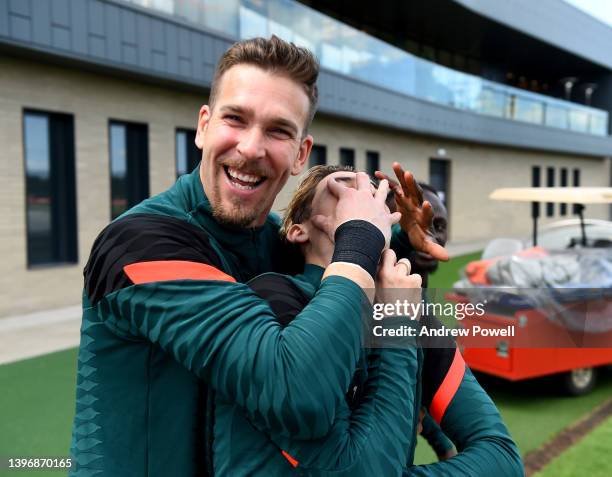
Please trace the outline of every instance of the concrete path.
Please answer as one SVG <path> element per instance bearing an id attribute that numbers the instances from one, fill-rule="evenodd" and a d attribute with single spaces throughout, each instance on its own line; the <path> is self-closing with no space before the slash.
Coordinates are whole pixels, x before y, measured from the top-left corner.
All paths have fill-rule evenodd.
<path id="1" fill-rule="evenodd" d="M 81 306 L 72 306 L 65 308 L 45 311 L 24 315 L 0 318 L 0 365 L 78 346 L 81 317 Z"/>
<path id="2" fill-rule="evenodd" d="M 460 242 L 456 242 L 447 244 L 446 248 L 451 258 L 458 256 L 467 254 L 472 253 L 478 251 L 482 251 L 489 242 L 489 240 L 482 240 L 484 241 Z"/>
<path id="3" fill-rule="evenodd" d="M 81 318 L 81 307 L 78 305 L 69 307 L 23 315 L 0 318 L 0 365 L 79 346 L 79 334 Z M 452 257 L 474 252 L 484 248 L 486 242 L 449 243 L 447 249 Z"/>

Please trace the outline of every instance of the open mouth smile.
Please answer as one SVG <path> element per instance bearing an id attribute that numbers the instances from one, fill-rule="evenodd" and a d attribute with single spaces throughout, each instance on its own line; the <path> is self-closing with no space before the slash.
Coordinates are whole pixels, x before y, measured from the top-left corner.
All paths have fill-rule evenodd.
<path id="1" fill-rule="evenodd" d="M 259 187 L 266 179 L 266 177 L 242 172 L 238 169 L 228 166 L 223 166 L 226 176 L 231 184 L 231 185 L 240 190 L 253 190 Z"/>

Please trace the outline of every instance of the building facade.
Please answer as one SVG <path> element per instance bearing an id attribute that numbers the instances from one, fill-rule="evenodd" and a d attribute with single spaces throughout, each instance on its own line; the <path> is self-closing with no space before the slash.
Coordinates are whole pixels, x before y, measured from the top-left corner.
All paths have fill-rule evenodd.
<path id="1" fill-rule="evenodd" d="M 441 39 L 435 47 L 427 46 L 427 27 L 414 38 L 405 39 L 395 29 L 386 43 L 374 36 L 380 29 L 374 20 L 364 20 L 356 7 L 351 18 L 339 7 L 329 12 L 315 2 L 307 6 L 292 1 L 144 0 L 80 0 L 0 1 L 0 172 L 3 199 L 0 220 L 0 245 L 4 253 L 0 289 L 0 316 L 72 305 L 80 301 L 83 268 L 95 236 L 117 215 L 142 199 L 165 190 L 200 161 L 192 140 L 200 106 L 206 103 L 215 63 L 223 51 L 237 38 L 274 34 L 313 48 L 321 60 L 320 109 L 311 129 L 316 141 L 310 163 L 350 164 L 362 170 L 389 169 L 395 160 L 441 190 L 450 212 L 450 238 L 454 243 L 485 240 L 497 236 L 528 236 L 531 225 L 529 204 L 495 203 L 487 197 L 497 187 L 562 185 L 610 186 L 612 145 L 608 115 L 612 107 L 612 60 L 592 44 L 553 37 L 570 14 L 592 29 L 602 25 L 560 1 L 547 0 L 551 25 L 541 29 L 523 9 L 518 17 L 504 7 L 491 11 L 488 2 L 439 0 L 429 3 L 439 10 L 406 13 L 430 19 L 450 10 L 458 24 L 479 20 L 479 31 L 498 23 L 504 32 L 492 37 L 503 49 L 511 38 L 557 52 L 568 66 L 567 72 L 555 63 L 552 69 L 570 79 L 581 74 L 597 87 L 587 102 L 555 91 L 517 83 L 502 70 L 521 65 L 499 65 L 486 49 L 469 54 L 449 51 L 453 38 Z M 570 216 L 570 208 L 542 208 L 542 223 Z M 299 179 L 293 177 L 274 205 L 281 211 Z M 588 217 L 609 218 L 609 209 L 603 206 L 587 208 Z M 345 24 L 341 18 L 363 27 L 371 36 Z M 606 27 L 599 32 L 612 43 L 612 30 Z M 526 0 L 514 0 L 514 4 L 536 9 Z M 410 2 L 386 2 L 391 9 Z M 549 85 L 566 86 L 552 78 Z M 439 20 L 447 32 L 451 23 Z M 466 18 L 457 22 L 456 11 Z M 543 84 L 536 69 L 532 73 Z"/>

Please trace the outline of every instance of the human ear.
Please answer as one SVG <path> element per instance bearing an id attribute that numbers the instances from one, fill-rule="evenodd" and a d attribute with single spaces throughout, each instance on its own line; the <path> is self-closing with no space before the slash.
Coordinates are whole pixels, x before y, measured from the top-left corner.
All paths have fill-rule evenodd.
<path id="1" fill-rule="evenodd" d="M 288 242 L 295 244 L 303 244 L 309 241 L 310 237 L 309 236 L 308 229 L 302 224 L 293 224 L 288 230 L 286 236 Z"/>
<path id="2" fill-rule="evenodd" d="M 291 175 L 298 175 L 302 171 L 307 160 L 310 154 L 313 144 L 314 140 L 312 135 L 307 135 L 301 142 L 299 151 L 297 156 L 294 161 L 291 171 Z"/>
<path id="3" fill-rule="evenodd" d="M 200 149 L 202 149 L 204 144 L 204 134 L 207 126 L 210 119 L 211 113 L 209 105 L 203 105 L 200 109 L 199 114 L 196 133 L 195 142 L 196 146 Z"/>

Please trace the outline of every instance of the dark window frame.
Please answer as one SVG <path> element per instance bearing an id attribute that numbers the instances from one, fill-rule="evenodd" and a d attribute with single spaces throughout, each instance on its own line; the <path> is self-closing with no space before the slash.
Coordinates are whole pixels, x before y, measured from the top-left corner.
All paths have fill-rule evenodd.
<path id="1" fill-rule="evenodd" d="M 452 171 L 451 166 L 452 164 L 450 159 L 443 158 L 437 157 L 430 157 L 428 164 L 428 184 L 438 191 L 442 189 L 434 184 L 433 185 L 432 176 L 432 164 L 435 162 L 444 164 L 445 172 L 445 190 L 442 191 L 444 194 L 444 198 L 443 202 L 446 208 L 450 219 L 450 203 L 451 183 Z"/>
<path id="2" fill-rule="evenodd" d="M 113 220 L 131 208 L 150 196 L 150 175 L 149 166 L 150 162 L 149 151 L 149 124 L 112 118 L 108 120 L 108 148 L 110 188 L 110 214 L 111 220 Z M 125 127 L 126 157 L 126 171 L 125 175 L 126 187 L 125 193 L 126 203 L 126 207 L 124 211 L 115 216 L 113 210 L 113 196 L 112 137 L 111 129 L 115 125 Z M 144 151 L 144 160 L 141 164 L 130 161 L 130 150 Z M 145 180 L 139 181 L 136 178 L 140 173 Z M 144 133 L 141 137 L 137 137 L 139 132 Z"/>
<path id="3" fill-rule="evenodd" d="M 194 140 L 198 130 L 178 127 L 175 130 L 175 173 L 177 178 L 181 176 L 192 172 L 201 160 L 201 150 L 199 150 L 191 139 L 192 134 Z M 186 134 L 186 140 L 187 155 L 186 160 L 186 171 L 182 173 L 179 170 L 179 159 L 178 155 L 179 151 L 179 134 Z M 199 156 L 198 154 L 194 151 L 199 151 Z M 189 154 L 191 150 L 192 155 Z"/>
<path id="4" fill-rule="evenodd" d="M 319 165 L 327 165 L 327 146 L 320 144 L 313 144 L 308 161 L 308 167 L 310 168 Z M 313 151 L 318 151 L 314 156 Z M 318 159 L 315 161 L 315 157 Z"/>
<path id="5" fill-rule="evenodd" d="M 32 108 L 22 108 L 23 175 L 25 196 L 24 205 L 25 228 L 26 234 L 26 263 L 28 269 L 54 268 L 58 267 L 73 266 L 79 263 L 78 205 L 78 192 L 77 187 L 75 129 L 74 114 L 62 112 L 43 110 Z M 48 144 L 49 188 L 51 228 L 51 235 L 50 254 L 55 257 L 49 260 L 37 261 L 33 260 L 34 252 L 33 245 L 32 228 L 29 218 L 29 206 L 28 201 L 32 188 L 31 179 L 28 175 L 28 155 L 26 121 L 27 116 L 41 116 L 47 119 Z M 63 137 L 63 141 L 58 140 Z"/>
<path id="6" fill-rule="evenodd" d="M 428 184 L 439 192 L 441 191 L 444 193 L 444 197 L 442 201 L 447 211 L 448 219 L 447 230 L 448 236 L 450 239 L 451 219 L 451 213 L 452 205 L 450 199 L 452 191 L 452 161 L 450 158 L 442 157 L 430 157 L 428 163 Z M 432 181 L 432 166 L 436 163 L 443 163 L 445 171 L 445 190 L 444 190 Z"/>
<path id="7" fill-rule="evenodd" d="M 531 183 L 532 187 L 541 187 L 541 166 L 532 166 L 532 170 Z M 532 218 L 539 218 L 540 214 L 540 202 L 531 202 L 532 208 Z"/>
<path id="8" fill-rule="evenodd" d="M 373 179 L 375 170 L 380 170 L 380 154 L 378 151 L 366 150 L 366 171 Z"/>
<path id="9" fill-rule="evenodd" d="M 581 170 L 578 168 L 574 168 L 572 171 L 572 183 L 573 187 L 580 187 L 580 182 Z M 578 204 L 573 204 L 572 211 L 573 214 L 578 214 L 580 210 L 580 205 Z"/>
<path id="10" fill-rule="evenodd" d="M 546 167 L 546 181 L 547 187 L 554 187 L 555 183 L 555 167 Z M 552 202 L 546 202 L 546 217 L 554 217 L 555 213 L 555 204 Z"/>
<path id="11" fill-rule="evenodd" d="M 350 167 L 355 168 L 355 149 L 343 147 L 339 148 L 339 164 L 342 166 L 346 166 Z"/>
<path id="12" fill-rule="evenodd" d="M 561 168 L 560 169 L 560 186 L 563 187 L 568 187 L 568 182 L 569 176 L 568 169 L 564 167 L 563 167 Z M 567 209 L 568 211 L 567 203 L 561 203 L 559 207 L 559 214 L 562 216 L 567 216 Z"/>

